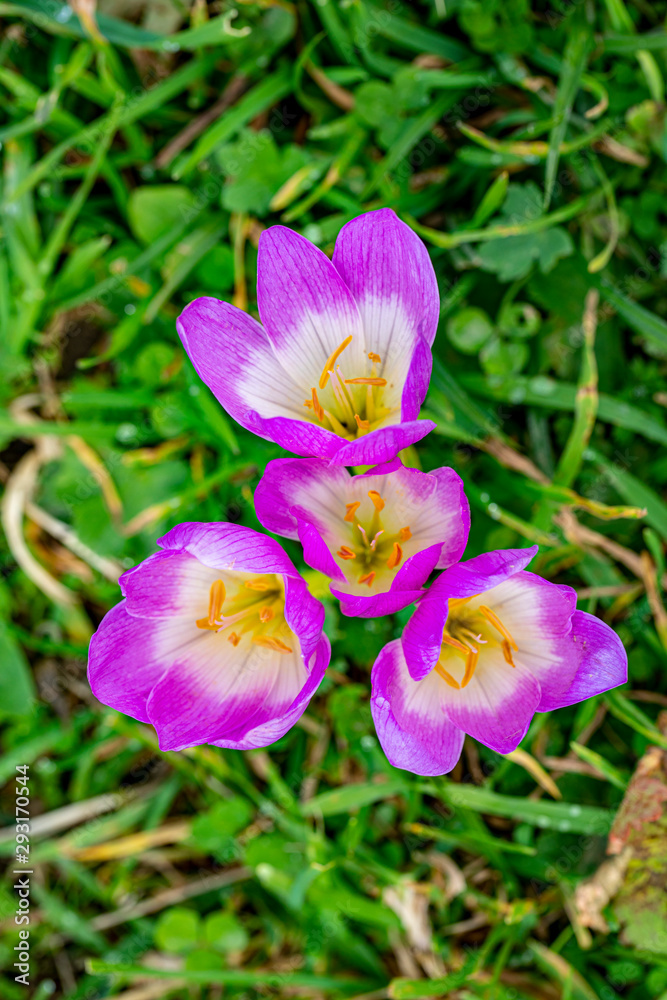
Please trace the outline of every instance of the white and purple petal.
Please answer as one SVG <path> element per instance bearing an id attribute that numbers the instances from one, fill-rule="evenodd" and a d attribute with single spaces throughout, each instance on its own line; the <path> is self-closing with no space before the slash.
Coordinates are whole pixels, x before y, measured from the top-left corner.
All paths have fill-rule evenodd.
<path id="1" fill-rule="evenodd" d="M 382 748 L 393 766 L 428 776 L 445 774 L 456 765 L 463 747 L 464 733 L 449 722 L 443 711 L 442 702 L 442 681 L 434 672 L 421 681 L 415 681 L 410 677 L 399 640 L 395 640 L 384 647 L 377 658 L 372 671 L 371 709 L 376 729 Z"/>
<path id="2" fill-rule="evenodd" d="M 574 704 L 626 683 L 628 678 L 628 659 L 623 644 L 615 631 L 595 616 L 581 611 L 575 611 L 572 618 L 572 630 L 563 642 L 562 656 L 571 658 L 576 664 L 576 672 L 567 690 L 549 701 L 547 709 L 546 700 L 538 706 L 539 712 Z"/>

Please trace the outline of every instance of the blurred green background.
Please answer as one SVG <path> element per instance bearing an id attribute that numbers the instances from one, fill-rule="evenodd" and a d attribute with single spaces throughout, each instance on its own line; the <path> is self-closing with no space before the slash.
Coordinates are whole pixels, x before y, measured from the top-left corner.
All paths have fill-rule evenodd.
<path id="1" fill-rule="evenodd" d="M 667 3 L 642 0 L 432 0 L 267 0 L 230 5 L 223 0 L 79 0 L 0 2 L 1 183 L 0 298 L 0 476 L 3 492 L 0 549 L 0 708 L 2 727 L 0 850 L 8 873 L 0 888 L 1 997 L 71 998 L 401 998 L 439 996 L 462 1000 L 663 1000 L 667 997 L 665 751 L 667 617 L 661 598 L 667 533 L 667 332 L 663 248 L 667 242 L 665 93 Z M 431 389 L 424 410 L 439 426 L 408 458 L 425 469 L 450 463 L 463 477 L 474 514 L 468 556 L 492 548 L 540 543 L 537 572 L 578 589 L 581 607 L 613 624 L 629 650 L 630 685 L 573 708 L 537 717 L 519 752 L 504 759 L 472 741 L 449 778 L 425 780 L 391 768 L 379 748 L 368 709 L 369 669 L 381 644 L 398 635 L 408 614 L 370 621 L 346 619 L 326 600 L 333 664 L 303 720 L 269 751 L 242 753 L 206 748 L 160 755 L 151 729 L 98 705 L 86 684 L 88 637 L 119 596 L 116 576 L 154 550 L 156 538 L 181 520 L 230 520 L 258 527 L 251 498 L 263 466 L 281 450 L 234 425 L 195 375 L 179 344 L 174 319 L 193 297 L 215 294 L 255 313 L 256 247 L 263 227 L 287 223 L 330 254 L 339 227 L 362 211 L 389 205 L 425 239 L 438 276 L 442 306 Z M 32 893 L 30 989 L 14 982 L 14 777 L 17 764 L 30 765 Z M 603 861 L 611 823 L 627 869 L 612 860 L 597 906 L 586 908 L 586 881 Z"/>

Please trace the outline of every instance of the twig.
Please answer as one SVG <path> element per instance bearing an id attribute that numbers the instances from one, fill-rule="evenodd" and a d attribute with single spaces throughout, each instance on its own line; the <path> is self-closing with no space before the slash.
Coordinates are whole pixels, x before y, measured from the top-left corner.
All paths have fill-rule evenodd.
<path id="1" fill-rule="evenodd" d="M 173 159 L 241 97 L 248 85 L 248 80 L 246 76 L 239 74 L 232 77 L 217 100 L 210 108 L 194 119 L 171 140 L 158 154 L 155 159 L 154 164 L 157 169 L 163 169 L 169 166 Z"/>

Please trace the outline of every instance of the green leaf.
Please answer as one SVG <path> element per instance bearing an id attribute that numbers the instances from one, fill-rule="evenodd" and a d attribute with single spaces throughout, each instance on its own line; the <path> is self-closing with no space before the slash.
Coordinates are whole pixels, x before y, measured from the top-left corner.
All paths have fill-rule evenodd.
<path id="1" fill-rule="evenodd" d="M 220 912 L 209 915 L 206 919 L 204 925 L 204 936 L 208 944 L 213 948 L 224 953 L 232 951 L 241 951 L 246 947 L 249 940 L 249 936 L 243 925 L 233 913 L 227 912 Z"/>
<path id="2" fill-rule="evenodd" d="M 499 337 L 494 337 L 483 347 L 480 353 L 480 362 L 486 373 L 490 375 L 506 375 L 518 372 L 525 366 L 529 355 L 529 350 L 526 344 L 520 342 L 506 341 Z"/>
<path id="3" fill-rule="evenodd" d="M 156 946 L 162 950 L 168 952 L 183 953 L 192 950 L 198 942 L 200 933 L 200 923 L 198 914 L 194 910 L 176 906 L 161 915 L 155 928 L 154 935 Z"/>
<path id="4" fill-rule="evenodd" d="M 323 793 L 304 803 L 301 808 L 303 815 L 320 815 L 325 817 L 359 809 L 365 806 L 402 793 L 407 790 L 405 779 L 397 777 L 378 784 L 359 784 L 351 785 Z"/>
<path id="5" fill-rule="evenodd" d="M 133 233 L 143 244 L 147 246 L 169 233 L 174 226 L 188 218 L 196 203 L 195 195 L 186 187 L 172 184 L 136 187 L 130 196 L 128 207 L 128 216 Z"/>
<path id="6" fill-rule="evenodd" d="M 494 328 L 492 322 L 485 311 L 475 307 L 465 307 L 447 321 L 446 332 L 449 339 L 458 350 L 465 354 L 476 354 L 489 341 L 493 334 Z"/>
<path id="7" fill-rule="evenodd" d="M 34 707 L 35 691 L 29 664 L 19 644 L 9 631 L 5 622 L 0 621 L 0 662 L 2 666 L 0 673 L 0 716 L 19 716 L 28 715 Z"/>

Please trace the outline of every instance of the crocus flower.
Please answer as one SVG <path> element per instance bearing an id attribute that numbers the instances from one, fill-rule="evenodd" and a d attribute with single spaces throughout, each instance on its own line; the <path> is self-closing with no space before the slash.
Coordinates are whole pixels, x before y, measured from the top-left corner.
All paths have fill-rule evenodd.
<path id="1" fill-rule="evenodd" d="M 492 551 L 455 566 L 443 572 L 419 603 L 400 640 L 392 641 L 381 652 L 372 670 L 372 711 L 380 742 L 392 765 L 426 776 L 449 772 L 458 760 L 466 732 L 501 755 L 514 750 L 525 735 L 534 713 L 574 704 L 627 681 L 627 658 L 621 642 L 613 630 L 595 616 L 576 610 L 576 592 L 568 586 L 556 585 L 524 570 L 538 549 Z"/>
<path id="2" fill-rule="evenodd" d="M 89 679 L 93 692 L 102 703 L 156 727 L 161 750 L 176 750 L 204 743 L 236 749 L 249 749 L 267 745 L 281 737 L 301 716 L 322 678 L 330 657 L 329 643 L 322 631 L 324 611 L 277 542 L 248 528 L 226 523 L 184 523 L 171 530 L 157 543 L 163 548 L 123 575 L 119 581 L 125 599 L 105 616 L 90 643 Z"/>
<path id="3" fill-rule="evenodd" d="M 470 525 L 468 504 L 460 477 L 450 468 L 442 467 L 428 474 L 403 466 L 399 459 L 356 476 L 321 459 L 284 459 L 270 461 L 254 495 L 257 517 L 270 532 L 301 540 L 306 562 L 332 579 L 331 592 L 340 599 L 343 614 L 367 617 L 385 615 L 403 608 L 421 597 L 421 588 L 434 568 L 445 568 L 458 560 L 465 549 Z"/>
<path id="4" fill-rule="evenodd" d="M 391 460 L 404 448 L 424 437 L 435 425 L 429 420 L 417 420 L 431 374 L 431 347 L 438 322 L 439 296 L 433 268 L 423 243 L 390 209 L 383 209 L 360 216 L 345 225 L 338 236 L 332 261 L 305 238 L 287 228 L 275 225 L 261 234 L 258 253 L 257 302 L 262 325 L 240 309 L 211 297 L 199 298 L 187 306 L 176 323 L 180 337 L 197 372 L 231 416 L 242 426 L 294 453 L 325 458 L 342 465 L 370 465 Z"/>

